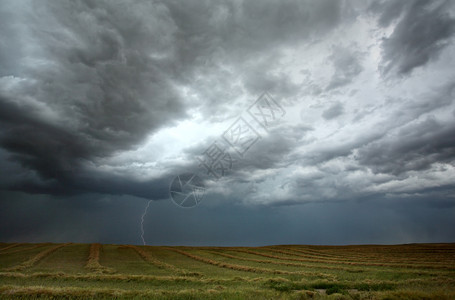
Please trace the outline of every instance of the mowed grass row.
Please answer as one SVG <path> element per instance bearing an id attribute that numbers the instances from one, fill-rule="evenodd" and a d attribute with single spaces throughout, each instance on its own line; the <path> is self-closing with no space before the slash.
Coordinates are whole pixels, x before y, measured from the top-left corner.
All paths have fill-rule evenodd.
<path id="1" fill-rule="evenodd" d="M 181 299 L 302 299 L 328 298 L 351 299 L 455 299 L 455 269 L 453 265 L 455 244 L 380 246 L 314 246 L 294 245 L 259 247 L 171 247 L 87 244 L 0 244 L 0 299 L 53 298 L 84 298 Z M 400 256 L 406 257 L 400 262 Z M 403 256 L 400 251 L 407 254 Z"/>
<path id="2" fill-rule="evenodd" d="M 294 253 L 291 251 L 282 250 L 266 248 L 260 248 L 256 251 L 246 250 L 236 250 L 239 251 L 246 251 L 249 253 L 267 256 L 273 258 L 290 259 L 304 262 L 325 263 L 355 266 L 374 266 L 395 267 L 399 268 L 438 269 L 451 269 L 455 267 L 455 264 L 451 264 L 449 260 L 442 262 L 444 263 L 426 262 L 416 261 L 404 263 L 396 260 L 373 259 L 360 261 L 356 258 L 348 259 L 341 259 L 339 260 L 331 258 L 309 258 L 305 255 Z"/>
<path id="3" fill-rule="evenodd" d="M 355 259 L 342 259 L 338 260 L 331 258 L 329 259 L 324 257 L 318 258 L 310 258 L 302 254 L 292 252 L 292 251 L 267 248 L 257 248 L 253 250 L 244 248 L 228 248 L 229 250 L 238 252 L 249 253 L 254 255 L 291 261 L 328 264 L 327 263 L 336 265 L 359 266 L 365 267 L 372 266 L 394 267 L 398 268 L 437 269 L 454 269 L 455 264 L 452 264 L 449 257 L 442 264 L 428 263 L 425 264 L 421 262 L 417 263 L 401 263 L 397 261 L 391 262 L 384 260 L 376 260 L 372 259 L 369 261 L 359 261 Z"/>
<path id="4" fill-rule="evenodd" d="M 16 243 L 8 245 L 6 244 L 2 244 L 0 247 L 0 252 L 2 252 L 8 250 L 8 249 L 16 247 L 20 245 L 20 243 Z"/>
<path id="5" fill-rule="evenodd" d="M 441 257 L 437 255 L 426 255 L 418 257 L 415 253 L 411 253 L 415 256 L 405 254 L 400 257 L 394 257 L 390 254 L 385 256 L 380 254 L 364 256 L 358 255 L 354 255 L 336 256 L 330 256 L 326 254 L 317 254 L 299 249 L 295 249 L 287 247 L 278 247 L 266 247 L 262 248 L 273 252 L 287 254 L 293 256 L 297 256 L 309 259 L 318 260 L 340 262 L 354 262 L 363 263 L 367 262 L 395 264 L 397 265 L 410 264 L 416 265 L 417 264 L 423 267 L 428 266 L 447 266 L 448 263 L 455 265 L 455 252 L 454 255 L 454 259 L 452 260 L 446 255 L 451 253 L 446 253 L 444 262 L 438 261 Z"/>
<path id="6" fill-rule="evenodd" d="M 413 278 L 417 276 L 430 278 L 437 275 L 445 275 L 450 276 L 454 274 L 454 270 L 435 270 L 396 268 L 369 266 L 363 266 L 341 267 L 338 265 L 334 265 L 318 263 L 304 263 L 297 261 L 285 259 L 284 260 L 280 257 L 271 258 L 258 255 L 256 251 L 250 251 L 243 248 L 241 252 L 231 248 L 229 250 L 213 249 L 184 248 L 187 253 L 193 254 L 198 257 L 197 260 L 201 258 L 206 259 L 206 263 L 216 265 L 223 268 L 230 268 L 233 264 L 235 269 L 238 265 L 249 267 L 248 272 L 265 273 L 280 274 L 286 277 L 290 277 L 286 275 L 305 275 L 306 278 L 311 278 L 315 279 L 320 278 L 332 279 L 337 278 L 348 278 L 351 280 L 368 277 L 375 280 L 390 279 L 392 273 L 394 278 L 404 279 Z M 207 261 L 212 259 L 212 262 Z"/>
<path id="7" fill-rule="evenodd" d="M 285 246 L 285 247 L 293 250 L 309 254 L 310 253 L 318 255 L 322 255 L 340 259 L 344 258 L 353 259 L 357 258 L 372 259 L 379 259 L 384 258 L 388 260 L 391 259 L 396 258 L 401 260 L 412 259 L 426 260 L 432 262 L 437 261 L 437 258 L 443 258 L 448 259 L 448 255 L 452 253 L 452 261 L 455 261 L 455 250 L 452 244 L 414 244 L 410 245 L 393 245 L 389 246 L 377 245 L 355 246 Z"/>
<path id="8" fill-rule="evenodd" d="M 85 267 L 86 268 L 91 271 L 97 273 L 108 273 L 106 274 L 115 273 L 115 269 L 111 268 L 101 265 L 99 259 L 100 259 L 100 255 L 102 251 L 102 245 L 97 243 L 93 243 L 95 244 L 91 244 L 90 248 L 89 253 Z"/>
<path id="9" fill-rule="evenodd" d="M 23 244 L 19 247 L 10 248 L 6 251 L 0 252 L 0 270 L 11 270 L 15 269 L 17 271 L 25 269 L 35 264 L 40 260 L 42 260 L 45 256 L 50 254 L 55 251 L 54 247 L 62 248 L 62 244 L 57 245 L 53 244 Z M 13 251 L 11 250 L 16 249 Z"/>

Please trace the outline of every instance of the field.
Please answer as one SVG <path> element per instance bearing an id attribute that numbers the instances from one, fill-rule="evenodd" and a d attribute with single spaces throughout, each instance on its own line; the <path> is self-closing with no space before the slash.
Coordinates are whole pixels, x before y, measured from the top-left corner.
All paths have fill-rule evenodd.
<path id="1" fill-rule="evenodd" d="M 276 299 L 455 299 L 455 244 L 416 244 L 387 246 L 379 245 L 349 246 L 324 246 L 290 245 L 258 247 L 178 247 L 84 244 L 26 244 L 20 243 L 10 244 L 0 243 L 0 299 L 114 299 Z"/>

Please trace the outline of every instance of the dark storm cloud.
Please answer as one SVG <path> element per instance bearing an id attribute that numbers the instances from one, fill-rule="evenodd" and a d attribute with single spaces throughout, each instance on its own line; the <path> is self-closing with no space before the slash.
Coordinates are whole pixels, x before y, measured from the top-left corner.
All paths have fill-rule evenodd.
<path id="1" fill-rule="evenodd" d="M 405 102 L 406 112 L 399 112 L 395 117 L 396 124 L 401 124 L 400 129 L 396 134 L 386 136 L 382 139 L 374 142 L 360 149 L 358 158 L 360 163 L 369 166 L 375 172 L 382 172 L 396 174 L 412 170 L 423 170 L 429 168 L 433 163 L 442 162 L 452 162 L 455 158 L 455 146 L 451 137 L 455 128 L 453 120 L 445 121 L 440 121 L 433 115 L 429 113 L 438 109 L 443 109 L 454 103 L 455 87 L 454 83 L 449 82 L 433 94 L 421 95 L 420 100 L 414 103 L 409 100 Z"/>
<path id="2" fill-rule="evenodd" d="M 283 167 L 295 163 L 288 158 L 292 152 L 303 140 L 307 132 L 312 130 L 312 129 L 302 125 L 295 125 L 286 127 L 282 126 L 278 126 L 272 130 L 267 135 L 263 135 L 259 141 L 249 149 L 244 158 L 238 161 L 237 165 L 235 170 L 242 172 L 247 178 L 251 172 L 257 170 L 265 170 Z M 234 172 L 234 177 L 241 175 Z"/>
<path id="3" fill-rule="evenodd" d="M 272 1 L 249 1 L 239 2 L 221 1 L 208 4 L 200 1 L 164 1 L 178 29 L 176 33 L 176 45 L 178 53 L 179 68 L 185 72 L 181 77 L 203 103 L 194 103 L 204 114 L 208 118 L 223 111 L 223 107 L 231 105 L 226 99 L 232 99 L 246 93 L 255 97 L 267 90 L 278 96 L 284 97 L 296 92 L 298 87 L 292 83 L 287 74 L 272 74 L 273 67 L 280 64 L 278 58 L 286 48 L 294 47 L 305 41 L 313 41 L 323 37 L 346 19 L 352 15 L 352 8 L 348 3 L 328 1 L 298 1 L 286 0 L 279 3 Z"/>
<path id="4" fill-rule="evenodd" d="M 438 57 L 442 50 L 450 43 L 455 32 L 455 20 L 450 13 L 453 8 L 453 2 L 449 1 L 435 1 L 415 0 L 413 1 L 388 1 L 380 3 L 376 3 L 372 6 L 372 10 L 379 12 L 379 24 L 383 26 L 389 26 L 393 21 L 398 20 L 391 35 L 383 40 L 382 44 L 383 52 L 382 64 L 381 68 L 385 74 L 393 69 L 399 74 L 405 75 L 409 73 L 417 67 L 421 66 Z"/>
<path id="5" fill-rule="evenodd" d="M 296 136 L 280 127 L 268 137 L 270 144 L 265 140 L 260 141 L 265 147 L 252 148 L 250 155 L 240 162 L 238 172 L 235 172 L 229 184 L 236 186 L 230 197 L 240 202 L 246 198 L 270 205 L 291 205 L 310 201 L 347 201 L 351 199 L 366 199 L 383 194 L 387 189 L 389 193 L 406 194 L 413 190 L 425 195 L 434 194 L 443 199 L 442 191 L 432 191 L 430 181 L 441 176 L 437 181 L 439 186 L 451 185 L 445 176 L 450 176 L 450 169 L 455 158 L 454 145 L 451 136 L 455 130 L 453 121 L 450 117 L 442 119 L 438 117 L 440 111 L 453 104 L 453 84 L 449 82 L 428 93 L 421 94 L 410 99 L 404 98 L 392 98 L 385 101 L 386 106 L 379 106 L 375 109 L 385 110 L 384 115 L 389 116 L 384 120 L 379 120 L 363 130 L 358 130 L 343 134 L 341 130 L 332 136 L 333 140 L 323 141 L 306 137 L 304 128 L 295 128 L 296 132 L 304 134 Z M 339 103 L 335 103 L 322 113 L 325 119 L 340 117 L 344 107 Z M 276 190 L 284 188 L 288 191 L 278 201 L 278 196 L 264 191 L 268 186 L 274 186 Z M 255 195 L 249 194 L 248 182 L 252 177 L 263 191 L 254 188 Z M 293 172 L 292 168 L 297 166 L 308 168 L 306 172 Z M 417 185 L 412 182 L 417 173 L 422 181 Z M 402 181 L 402 186 L 393 188 L 387 185 Z M 441 173 L 436 175 L 430 172 Z"/>
<path id="6" fill-rule="evenodd" d="M 91 186 L 95 184 L 75 183 L 80 177 L 79 172 L 87 172 L 86 165 L 117 151 L 131 149 L 149 134 L 178 117 L 184 116 L 185 107 L 171 81 L 174 76 L 174 71 L 169 54 L 172 47 L 168 40 L 172 32 L 173 25 L 164 7 L 150 3 L 142 3 L 127 10 L 121 6 L 113 6 L 108 3 L 76 2 L 42 3 L 33 5 L 34 14 L 28 14 L 27 36 L 33 44 L 29 45 L 17 37 L 16 42 L 22 49 L 28 47 L 29 55 L 35 58 L 19 75 L 26 78 L 24 83 L 9 89 L 0 90 L 0 106 L 2 129 L 0 142 L 2 147 L 11 153 L 10 159 L 17 161 L 25 168 L 36 171 L 49 193 L 59 190 L 77 190 L 84 192 L 84 186 Z M 2 70 L 9 69 L 11 74 L 16 74 L 9 65 L 21 66 L 25 58 L 11 55 L 1 60 Z M 15 33 L 12 26 L 6 29 L 6 36 L 13 41 Z M 110 186 L 110 179 L 101 177 L 98 181 L 101 185 Z M 14 188 L 21 188 L 18 182 Z M 80 188 L 73 189 L 74 184 Z"/>
<path id="7" fill-rule="evenodd" d="M 390 112 L 385 112 L 392 118 L 385 121 L 377 122 L 373 128 L 375 130 L 368 130 L 357 132 L 354 136 L 350 136 L 338 143 L 323 143 L 319 145 L 315 151 L 303 156 L 304 162 L 311 165 L 326 162 L 336 158 L 350 155 L 356 150 L 360 150 L 362 154 L 367 152 L 368 147 L 377 148 L 379 152 L 381 148 L 388 149 L 392 144 L 397 151 L 396 155 L 400 156 L 399 148 L 403 147 L 403 143 L 413 139 L 417 142 L 420 134 L 422 145 L 431 140 L 435 143 L 441 143 L 441 145 L 447 145 L 445 138 L 440 139 L 444 133 L 453 126 L 453 122 L 449 121 L 443 121 L 439 124 L 440 128 L 436 130 L 428 130 L 427 126 L 432 125 L 437 127 L 438 121 L 431 118 L 431 113 L 450 106 L 454 102 L 455 86 L 453 82 L 449 81 L 430 93 L 421 94 L 412 99 L 400 98 L 394 98 L 388 99 L 386 103 L 390 107 L 397 104 L 399 108 Z M 323 112 L 324 119 L 329 119 L 340 115 L 343 110 L 343 106 L 339 103 L 335 103 Z M 396 137 L 387 137 L 388 141 L 384 138 L 390 131 L 401 129 Z M 426 116 L 426 122 L 412 123 L 422 117 Z M 368 164 L 368 158 L 358 160 L 363 164 Z M 428 147 L 437 152 L 443 149 Z M 379 109 L 384 109 L 387 107 L 383 107 Z M 367 112 L 364 116 L 368 116 Z"/>
<path id="8" fill-rule="evenodd" d="M 102 191 L 116 181 L 99 172 L 90 173 L 88 165 L 96 165 L 98 159 L 125 150 L 133 149 L 148 135 L 179 118 L 185 117 L 187 107 L 202 109 L 209 116 L 228 103 L 224 100 L 238 95 L 242 91 L 235 87 L 238 75 L 222 68 L 226 64 L 241 74 L 245 87 L 253 93 L 272 87 L 274 93 L 289 94 L 297 91 L 284 74 L 260 76 L 270 59 L 265 59 L 259 64 L 255 62 L 258 51 L 264 52 L 265 58 L 273 57 L 273 53 L 300 40 L 318 37 L 337 25 L 351 9 L 340 2 L 320 1 L 311 4 L 292 1 L 263 3 L 247 2 L 240 4 L 233 2 L 222 2 L 211 4 L 196 1 L 152 3 L 139 1 L 132 5 L 116 2 L 63 1 L 58 2 L 3 4 L 2 15 L 12 23 L 1 28 L 8 46 L 1 49 L 1 69 L 9 83 L 0 90 L 1 119 L 2 125 L 1 146 L 10 153 L 9 159 L 18 162 L 22 168 L 35 171 L 39 178 L 17 182 L 12 188 L 51 193 L 65 191 Z M 197 96 L 197 101 L 189 104 L 179 91 L 178 85 L 191 87 Z M 86 178 L 99 178 L 89 185 Z M 122 184 L 125 193 L 131 193 L 126 184 Z"/>
<path id="9" fill-rule="evenodd" d="M 193 210 L 181 210 L 170 201 L 153 201 L 145 219 L 146 241 L 155 244 L 255 245 L 277 243 L 343 243 L 436 241 L 453 239 L 453 218 L 454 114 L 453 62 L 446 51 L 453 51 L 454 9 L 450 1 L 381 1 L 369 6 L 361 1 L 223 1 L 73 1 L 46 1 L 38 3 L 27 0 L 0 3 L 0 165 L 0 241 L 67 241 L 139 243 L 140 218 L 147 199 L 169 199 L 169 184 L 176 174 L 191 172 L 208 175 L 196 158 L 216 140 L 222 144 L 221 133 L 266 90 L 285 108 L 286 114 L 274 128 L 260 129 L 261 138 L 241 159 L 233 153 L 235 164 L 220 181 L 206 181 L 208 188 L 202 205 Z M 421 73 L 411 71 L 423 66 Z"/>
<path id="10" fill-rule="evenodd" d="M 439 162 L 441 163 L 454 161 L 455 157 L 455 142 L 452 137 L 455 130 L 454 124 L 441 124 L 433 118 L 428 118 L 420 123 L 404 128 L 395 136 L 389 136 L 377 142 L 372 143 L 359 150 L 358 159 L 361 164 L 368 166 L 374 173 L 390 173 L 395 175 L 399 175 L 407 171 L 416 171 L 428 169 L 434 163 Z"/>
<path id="11" fill-rule="evenodd" d="M 95 149 L 92 152 L 89 145 L 84 144 L 83 140 L 79 139 L 76 133 L 63 127 L 53 125 L 33 115 L 32 108 L 19 105 L 16 103 L 7 101 L 4 97 L 0 97 L 0 119 L 3 126 L 0 136 L 0 145 L 5 149 L 12 153 L 11 159 L 19 161 L 23 167 L 35 170 L 44 178 L 66 177 L 65 172 L 70 172 L 74 169 L 78 169 L 80 161 L 84 159 L 89 159 L 91 155 L 96 154 Z"/>
<path id="12" fill-rule="evenodd" d="M 94 171 L 90 172 L 79 170 L 78 173 L 70 177 L 57 180 L 51 180 L 43 181 L 36 178 L 19 178 L 14 182 L 8 185 L 8 190 L 23 191 L 28 193 L 37 194 L 72 195 L 87 193 L 97 193 L 111 195 L 123 195 L 125 194 L 144 198 L 157 200 L 168 199 L 169 195 L 168 185 L 177 172 L 166 174 L 158 178 L 145 181 L 141 181 L 123 176 L 108 174 L 104 172 L 98 172 Z"/>

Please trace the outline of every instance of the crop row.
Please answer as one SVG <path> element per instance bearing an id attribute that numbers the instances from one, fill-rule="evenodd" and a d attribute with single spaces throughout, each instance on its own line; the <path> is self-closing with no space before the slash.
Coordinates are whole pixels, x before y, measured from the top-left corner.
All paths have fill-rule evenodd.
<path id="1" fill-rule="evenodd" d="M 361 261 L 352 261 L 356 258 L 347 259 L 349 258 L 340 259 L 342 258 L 310 258 L 305 254 L 294 253 L 289 251 L 284 250 L 272 249 L 266 249 L 273 252 L 274 252 L 291 256 L 295 256 L 302 257 L 315 262 L 341 263 L 351 264 L 366 265 L 371 266 L 376 265 L 393 267 L 416 268 L 429 268 L 431 269 L 439 267 L 443 269 L 449 268 L 447 266 L 447 262 L 443 262 L 442 265 L 436 262 L 432 262 L 431 264 L 423 264 L 421 260 L 409 260 L 405 261 L 401 260 L 395 260 L 382 256 L 380 260 L 378 257 L 374 258 L 363 258 L 371 262 Z M 386 263 L 381 261 L 387 261 Z M 408 263 L 414 263 L 411 265 Z"/>
<path id="2" fill-rule="evenodd" d="M 245 253 L 271 258 L 290 261 L 308 262 L 321 263 L 327 264 L 328 263 L 332 264 L 356 266 L 360 266 L 383 267 L 408 268 L 413 268 L 420 269 L 424 268 L 433 269 L 453 269 L 453 266 L 446 266 L 448 265 L 441 266 L 431 265 L 427 265 L 423 267 L 418 265 L 408 264 L 401 264 L 377 263 L 358 262 L 336 261 L 330 261 L 319 259 L 297 258 L 287 257 L 274 255 L 260 252 L 256 251 L 241 249 L 232 249 L 232 251 L 240 252 Z M 279 249 L 274 251 L 280 251 Z"/>
<path id="3" fill-rule="evenodd" d="M 16 266 L 14 266 L 10 268 L 5 269 L 5 271 L 18 271 L 31 267 L 43 259 L 59 249 L 68 245 L 72 243 L 68 243 L 66 244 L 60 244 L 45 250 L 39 253 L 33 257 L 26 261 Z"/>
<path id="4" fill-rule="evenodd" d="M 18 243 L 15 243 L 13 244 L 12 244 L 3 248 L 0 249 L 0 252 L 3 251 L 10 249 L 14 247 L 16 247 L 22 244 Z"/>
<path id="5" fill-rule="evenodd" d="M 164 248 L 178 253 L 195 260 L 218 267 L 223 268 L 239 271 L 256 273 L 269 274 L 292 275 L 304 275 L 321 277 L 326 278 L 331 278 L 330 274 L 325 274 L 312 272 L 298 271 L 294 272 L 281 270 L 276 270 L 264 268 L 248 266 L 236 264 L 232 264 L 219 261 L 200 256 L 192 254 L 188 252 L 174 248 Z"/>
<path id="6" fill-rule="evenodd" d="M 101 265 L 99 261 L 100 253 L 102 246 L 97 243 L 93 243 L 95 244 L 91 244 L 88 257 L 87 262 L 85 267 L 90 270 L 97 273 L 113 273 L 117 272 L 114 269 Z"/>
<path id="7" fill-rule="evenodd" d="M 392 261 L 394 260 L 402 262 L 415 260 L 421 262 L 426 262 L 431 263 L 438 262 L 438 259 L 449 260 L 454 261 L 455 257 L 455 248 L 449 248 L 444 251 L 439 251 L 435 253 L 424 251 L 417 247 L 409 248 L 411 247 L 390 247 L 395 250 L 392 252 L 389 248 L 387 251 L 382 248 L 359 247 L 346 250 L 336 249 L 330 252 L 324 251 L 322 254 L 322 251 L 310 250 L 299 246 L 289 247 L 278 246 L 277 249 L 284 250 L 288 250 L 302 254 L 328 257 L 337 260 L 341 260 L 345 259 L 350 260 L 356 259 L 365 260 L 383 260 Z"/>
<path id="8" fill-rule="evenodd" d="M 149 253 L 138 247 L 136 246 L 130 245 L 128 246 L 122 246 L 133 250 L 143 259 L 143 260 L 157 267 L 162 269 L 166 269 L 177 273 L 178 274 L 192 276 L 200 276 L 201 274 L 196 272 L 192 272 L 161 261 L 154 257 Z"/>

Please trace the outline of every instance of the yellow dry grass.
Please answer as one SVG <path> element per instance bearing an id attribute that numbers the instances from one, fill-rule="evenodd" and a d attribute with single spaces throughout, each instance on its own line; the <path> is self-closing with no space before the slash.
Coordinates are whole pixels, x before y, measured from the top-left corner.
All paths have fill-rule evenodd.
<path id="1" fill-rule="evenodd" d="M 385 246 L 380 245 L 352 246 L 313 246 L 297 245 L 254 247 L 168 247 L 77 244 L 55 252 L 68 244 L 37 244 L 23 245 L 16 248 L 3 244 L 6 249 L 0 256 L 0 266 L 11 267 L 0 273 L 0 299 L 146 299 L 309 299 L 369 299 L 373 300 L 394 299 L 455 299 L 455 244 L 433 245 L 429 244 Z M 415 260 L 415 268 L 395 267 L 408 265 Z M 435 266 L 445 265 L 445 268 L 426 268 L 434 262 Z M 116 267 L 117 273 L 108 272 L 110 266 Z M 46 246 L 41 249 L 26 251 L 39 246 Z M 118 251 L 118 247 L 130 250 Z"/>
<path id="2" fill-rule="evenodd" d="M 191 276 L 200 276 L 201 274 L 197 272 L 191 272 L 167 263 L 161 261 L 151 255 L 151 254 L 136 246 L 130 245 L 126 246 L 121 246 L 123 247 L 131 249 L 138 253 L 139 256 L 145 261 L 152 264 L 157 267 L 163 269 L 167 269 L 171 271 L 175 272 L 179 274 Z"/>
<path id="3" fill-rule="evenodd" d="M 95 244 L 91 244 L 88 257 L 87 262 L 85 267 L 93 272 L 100 273 L 115 273 L 116 271 L 112 268 L 107 267 L 102 265 L 99 263 L 100 253 L 102 249 L 101 245 L 97 243 L 93 243 Z"/>
<path id="4" fill-rule="evenodd" d="M 31 250 L 45 246 L 45 244 L 39 244 L 29 247 L 21 249 L 13 250 L 14 251 L 9 251 L 1 253 L 3 255 L 7 255 L 21 252 Z"/>
<path id="5" fill-rule="evenodd" d="M 446 269 L 448 270 L 453 269 L 453 266 L 441 265 L 427 265 L 403 264 L 379 263 L 356 262 L 342 261 L 319 259 L 297 258 L 279 256 L 265 253 L 261 252 L 235 248 L 231 250 L 233 251 L 251 254 L 264 257 L 277 259 L 282 260 L 290 261 L 309 262 L 320 263 L 327 264 L 327 263 L 340 265 L 358 266 L 381 267 L 409 268 L 412 269 Z M 287 252 L 278 250 L 273 250 L 284 254 L 288 254 Z"/>
<path id="6" fill-rule="evenodd" d="M 26 261 L 16 266 L 14 266 L 10 268 L 5 269 L 5 271 L 19 271 L 31 267 L 43 259 L 59 249 L 68 245 L 72 243 L 67 243 L 65 244 L 60 244 L 45 250 L 39 253 L 33 257 Z"/>
<path id="7" fill-rule="evenodd" d="M 239 271 L 267 274 L 295 275 L 308 275 L 322 277 L 331 277 L 329 276 L 324 276 L 324 274 L 319 273 L 299 271 L 295 272 L 280 270 L 269 269 L 256 267 L 247 266 L 235 264 L 230 264 L 203 257 L 189 253 L 185 251 L 173 248 L 169 248 L 165 247 L 167 249 L 181 254 L 197 261 L 198 261 L 215 266 L 228 269 Z"/>
<path id="8" fill-rule="evenodd" d="M 10 249 L 14 247 L 16 247 L 22 244 L 18 243 L 15 243 L 13 244 L 12 244 L 3 248 L 0 249 L 0 252 Z"/>

